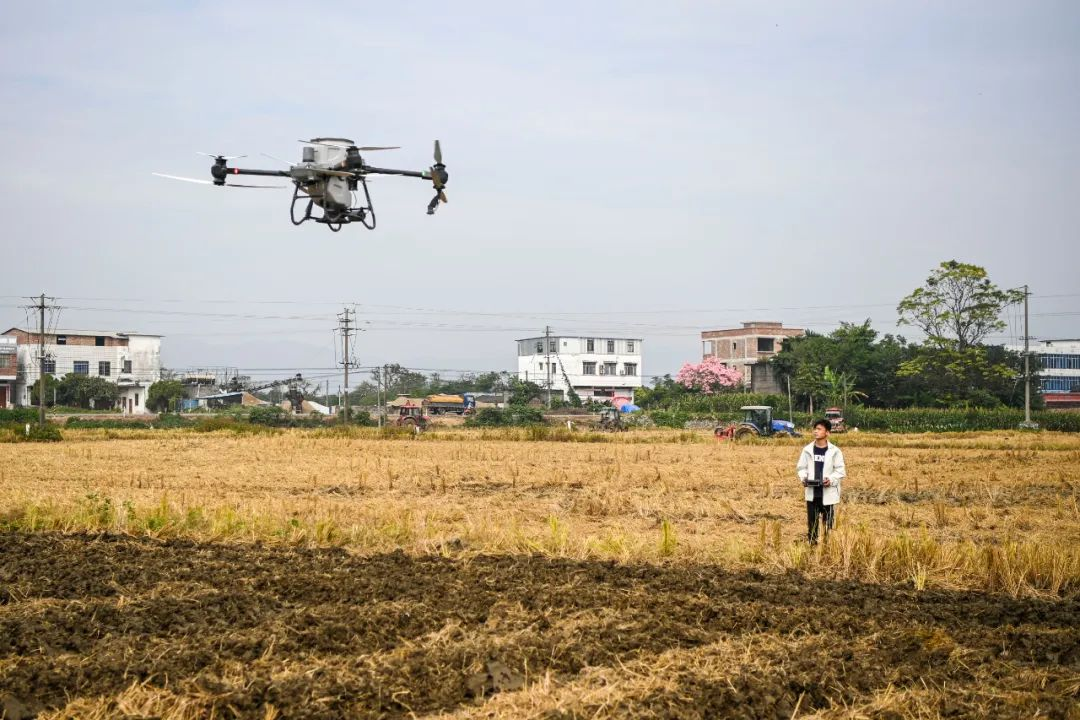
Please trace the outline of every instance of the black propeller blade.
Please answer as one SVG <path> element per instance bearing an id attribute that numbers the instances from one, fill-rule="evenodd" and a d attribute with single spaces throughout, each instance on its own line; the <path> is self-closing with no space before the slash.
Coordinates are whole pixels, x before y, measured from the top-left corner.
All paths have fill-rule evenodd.
<path id="1" fill-rule="evenodd" d="M 427 214 L 432 215 L 440 202 L 446 204 L 448 201 L 444 188 L 448 180 L 448 175 L 443 160 L 440 141 L 437 138 L 434 142 L 434 156 L 435 164 L 430 168 L 429 173 L 430 178 L 436 191 L 436 195 L 428 205 Z"/>

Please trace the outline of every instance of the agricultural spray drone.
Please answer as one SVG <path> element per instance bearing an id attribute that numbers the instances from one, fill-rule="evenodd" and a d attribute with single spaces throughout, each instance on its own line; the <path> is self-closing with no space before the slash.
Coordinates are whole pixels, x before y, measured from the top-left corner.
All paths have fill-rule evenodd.
<path id="1" fill-rule="evenodd" d="M 399 149 L 395 147 L 358 147 L 351 140 L 340 138 L 314 138 L 304 142 L 301 161 L 293 164 L 268 156 L 290 166 L 288 170 L 267 170 L 232 167 L 227 163 L 247 156 L 229 156 L 198 153 L 215 159 L 210 171 L 213 180 L 198 179 L 158 173 L 153 175 L 170 179 L 216 186 L 267 189 L 289 187 L 285 185 L 250 185 L 227 182 L 232 176 L 241 175 L 290 178 L 293 188 L 290 217 L 295 226 L 310 220 L 324 224 L 336 233 L 344 225 L 357 222 L 369 229 L 375 229 L 376 219 L 368 187 L 372 175 L 393 175 L 419 178 L 431 181 L 436 193 L 427 206 L 427 214 L 432 215 L 440 203 L 448 202 L 444 190 L 448 177 L 438 139 L 434 143 L 434 163 L 428 170 L 418 171 L 381 168 L 368 165 L 360 153 L 364 152 Z M 303 215 L 297 216 L 296 205 L 307 199 Z M 311 214 L 316 205 L 322 212 L 318 216 Z"/>

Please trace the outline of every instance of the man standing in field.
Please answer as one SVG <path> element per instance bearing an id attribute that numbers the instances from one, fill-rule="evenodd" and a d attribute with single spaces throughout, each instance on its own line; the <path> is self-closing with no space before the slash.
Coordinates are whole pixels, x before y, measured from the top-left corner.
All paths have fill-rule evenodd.
<path id="1" fill-rule="evenodd" d="M 798 476 L 803 485 L 807 505 L 808 541 L 811 545 L 817 545 L 819 520 L 825 527 L 826 536 L 833 527 L 835 506 L 839 503 L 841 481 L 846 475 L 845 465 L 842 451 L 828 440 L 831 430 L 831 422 L 825 418 L 814 421 L 813 430 L 814 441 L 802 449 L 796 468 Z"/>

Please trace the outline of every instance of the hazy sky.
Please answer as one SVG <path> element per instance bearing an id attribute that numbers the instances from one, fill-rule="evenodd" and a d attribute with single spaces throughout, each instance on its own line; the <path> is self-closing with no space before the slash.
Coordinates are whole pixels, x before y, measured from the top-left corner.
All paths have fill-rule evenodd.
<path id="1" fill-rule="evenodd" d="M 952 258 L 985 266 L 999 286 L 1032 285 L 1032 335 L 1080 338 L 1080 202 L 1080 4 L 1073 2 L 799 2 L 554 2 L 526 8 L 506 2 L 291 3 L 275 2 L 4 3 L 0 11 L 0 209 L 5 267 L 0 325 L 25 325 L 20 296 L 42 293 L 60 297 L 59 326 L 163 333 L 163 358 L 170 367 L 235 365 L 265 377 L 334 365 L 334 314 L 355 303 L 363 326 L 355 356 L 364 365 L 397 362 L 419 368 L 484 370 L 516 368 L 514 339 L 543 332 L 644 337 L 644 372 L 659 375 L 700 357 L 699 331 L 770 319 L 823 331 L 868 317 L 881 332 L 895 332 L 895 305 L 940 262 Z M 441 138 L 450 176 L 448 204 L 428 218 L 429 184 L 404 178 L 380 178 L 372 185 L 379 229 L 294 227 L 288 221 L 289 191 L 228 190 L 152 178 L 151 171 L 208 178 L 209 161 L 193 151 L 249 155 L 242 166 L 279 168 L 259 152 L 298 161 L 301 139 L 321 135 L 404 148 L 367 157 L 375 165 L 418 169 L 431 165 L 431 140 Z M 1003 342 L 1020 334 L 1013 312 Z"/>

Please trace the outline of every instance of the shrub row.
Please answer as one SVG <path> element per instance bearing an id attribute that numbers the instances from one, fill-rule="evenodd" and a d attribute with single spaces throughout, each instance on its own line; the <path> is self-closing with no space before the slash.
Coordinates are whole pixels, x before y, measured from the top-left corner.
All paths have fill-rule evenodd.
<path id="1" fill-rule="evenodd" d="M 159 416 L 143 418 L 124 419 L 106 418 L 92 418 L 70 417 L 65 422 L 65 427 L 73 428 L 94 429 L 163 429 L 189 427 L 195 425 L 194 421 L 174 414 L 163 414 Z"/>
<path id="2" fill-rule="evenodd" d="M 946 409 L 924 408 L 889 409 L 853 407 L 848 409 L 845 418 L 847 427 L 868 431 L 905 433 L 984 431 L 1017 429 L 1024 418 L 1024 411 L 1016 409 Z M 695 413 L 677 409 L 652 411 L 648 414 L 658 426 L 681 428 L 691 421 L 709 421 L 721 424 L 739 417 L 738 409 L 724 413 Z M 1068 432 L 1080 432 L 1080 412 L 1041 411 L 1032 413 L 1032 420 L 1045 430 Z M 808 428 L 816 417 L 804 412 L 795 412 L 793 420 L 798 428 Z M 788 413 L 780 406 L 773 405 L 775 419 L 788 419 Z"/>
<path id="3" fill-rule="evenodd" d="M 39 417 L 39 410 L 35 407 L 14 407 L 16 408 L 0 409 L 0 425 L 5 425 L 13 423 L 36 423 Z"/>
<path id="4" fill-rule="evenodd" d="M 26 430 L 26 422 L 8 422 L 0 425 L 0 442 L 54 442 L 62 440 L 60 429 L 52 423 L 47 423 L 43 426 L 36 424 L 30 424 L 29 434 Z"/>
<path id="5" fill-rule="evenodd" d="M 688 394 L 675 399 L 663 409 L 667 411 L 684 412 L 692 416 L 715 415 L 726 415 L 730 413 L 737 413 L 740 407 L 747 405 L 768 405 L 779 411 L 786 413 L 788 401 L 786 396 L 777 394 L 749 393 L 736 393 L 724 392 L 710 395 L 698 394 Z M 646 409 L 650 409 L 647 403 L 642 406 Z"/>
<path id="6" fill-rule="evenodd" d="M 863 430 L 890 432 L 943 432 L 1016 429 L 1024 419 L 1023 410 L 1010 408 L 998 409 L 938 409 L 926 408 L 886 409 L 857 407 L 849 409 L 846 419 L 848 427 L 857 427 Z M 1068 432 L 1080 432 L 1080 412 L 1040 411 L 1032 413 L 1032 420 L 1045 430 Z"/>
<path id="7" fill-rule="evenodd" d="M 469 427 L 504 427 L 538 425 L 544 424 L 543 414 L 540 409 L 527 406 L 517 406 L 513 405 L 504 409 L 490 408 L 482 408 L 464 423 Z"/>

